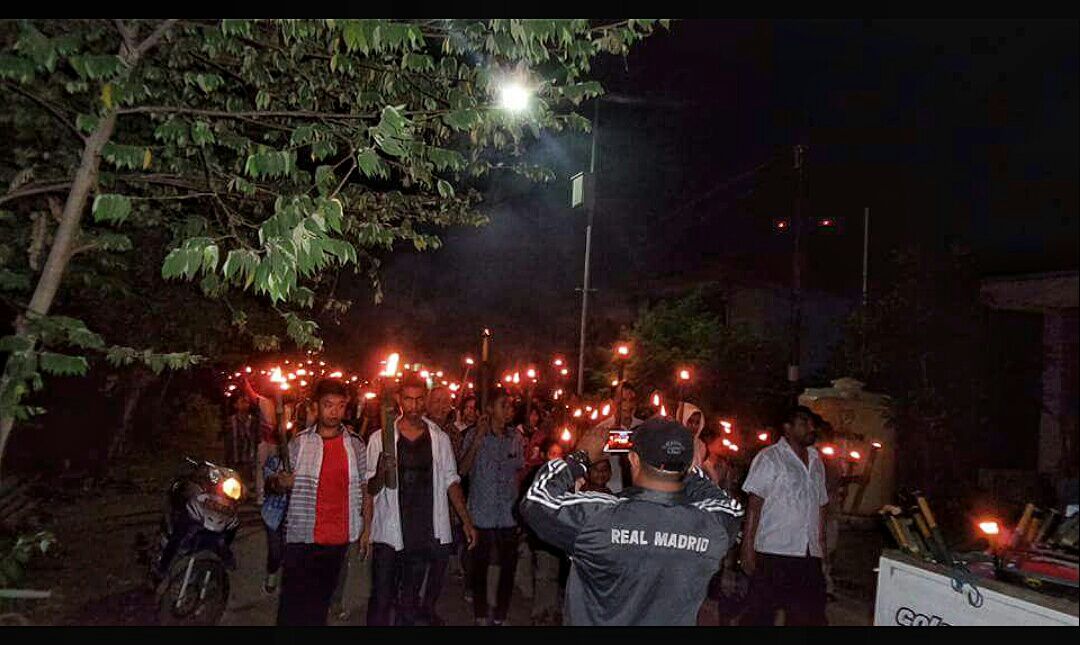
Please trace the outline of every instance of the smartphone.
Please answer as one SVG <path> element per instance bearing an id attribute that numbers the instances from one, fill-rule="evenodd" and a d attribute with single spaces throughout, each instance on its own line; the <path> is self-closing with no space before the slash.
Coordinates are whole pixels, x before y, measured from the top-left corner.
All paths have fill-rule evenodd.
<path id="1" fill-rule="evenodd" d="M 609 430 L 608 439 L 604 449 L 605 453 L 621 454 L 629 452 L 632 445 L 632 437 L 633 431 L 620 428 Z"/>

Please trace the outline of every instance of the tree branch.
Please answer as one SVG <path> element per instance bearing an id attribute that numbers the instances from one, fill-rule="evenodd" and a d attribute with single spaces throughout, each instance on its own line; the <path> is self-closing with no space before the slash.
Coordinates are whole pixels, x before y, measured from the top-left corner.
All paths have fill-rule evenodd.
<path id="1" fill-rule="evenodd" d="M 129 56 L 135 52 L 136 48 L 134 41 L 134 35 L 130 29 L 119 19 L 115 19 L 114 23 L 123 40 L 127 51 L 121 55 Z"/>
<path id="2" fill-rule="evenodd" d="M 164 37 L 165 33 L 177 23 L 178 19 L 168 19 L 160 25 L 141 43 L 137 47 L 134 52 L 135 59 L 141 58 L 147 51 L 153 47 Z"/>
<path id="3" fill-rule="evenodd" d="M 39 105 L 50 113 L 68 129 L 76 135 L 79 139 L 85 143 L 86 139 L 84 135 L 80 132 L 63 112 L 58 108 L 47 101 L 25 90 L 18 85 L 7 81 L 3 81 L 4 86 Z"/>
<path id="4" fill-rule="evenodd" d="M 161 106 L 141 106 L 132 108 L 121 109 L 117 111 L 119 115 L 143 113 L 168 114 L 186 114 L 190 115 L 242 119 L 265 117 L 307 118 L 317 119 L 324 118 L 331 118 L 357 120 L 378 118 L 379 114 L 358 114 L 330 113 L 314 111 L 243 111 L 233 112 L 221 110 L 214 110 Z"/>
<path id="5" fill-rule="evenodd" d="M 81 253 L 97 249 L 100 246 L 96 243 L 93 242 L 81 245 L 74 248 L 69 252 L 69 257 L 73 257 L 72 258 Z"/>
<path id="6" fill-rule="evenodd" d="M 30 185 L 4 195 L 0 197 L 0 204 L 31 196 L 45 193 L 62 192 L 69 190 L 71 186 L 71 182 L 60 182 L 60 183 L 40 185 Z"/>

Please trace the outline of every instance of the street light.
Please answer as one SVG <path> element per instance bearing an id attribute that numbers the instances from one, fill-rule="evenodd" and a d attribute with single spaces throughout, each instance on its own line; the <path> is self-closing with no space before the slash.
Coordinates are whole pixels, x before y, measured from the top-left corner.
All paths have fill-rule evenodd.
<path id="1" fill-rule="evenodd" d="M 525 111 L 529 107 L 531 96 L 530 90 L 520 83 L 516 82 L 508 82 L 500 86 L 499 91 L 499 103 L 502 108 L 512 113 L 520 113 Z"/>

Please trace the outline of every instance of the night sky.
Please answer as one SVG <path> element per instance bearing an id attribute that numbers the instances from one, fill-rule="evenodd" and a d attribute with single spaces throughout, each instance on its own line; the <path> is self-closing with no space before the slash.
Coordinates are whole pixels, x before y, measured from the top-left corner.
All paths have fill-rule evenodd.
<path id="1" fill-rule="evenodd" d="M 1078 263 L 1078 38 L 1076 21 L 768 21 L 695 19 L 673 22 L 672 30 L 649 39 L 626 59 L 607 58 L 595 72 L 613 99 L 600 103 L 599 198 L 594 239 L 594 285 L 603 304 L 692 277 L 721 275 L 742 283 L 785 285 L 790 278 L 790 240 L 771 228 L 775 219 L 789 216 L 794 199 L 793 144 L 807 144 L 808 214 L 838 219 L 839 229 L 811 237 L 805 287 L 857 298 L 861 278 L 862 207 L 871 207 L 871 289 L 875 288 L 875 268 L 893 248 L 914 243 L 940 248 L 959 243 L 972 249 L 984 275 L 1075 269 Z M 555 183 L 527 190 L 496 183 L 489 199 L 491 225 L 444 234 L 445 248 L 435 253 L 398 252 L 385 263 L 385 302 L 374 308 L 362 279 L 345 290 L 357 304 L 342 328 L 325 330 L 331 352 L 340 344 L 415 343 L 415 351 L 450 357 L 470 349 L 464 340 L 485 325 L 495 326 L 504 347 L 528 343 L 575 353 L 584 237 L 583 213 L 569 210 L 569 176 L 588 167 L 587 136 L 544 136 L 531 153 L 559 173 Z"/>

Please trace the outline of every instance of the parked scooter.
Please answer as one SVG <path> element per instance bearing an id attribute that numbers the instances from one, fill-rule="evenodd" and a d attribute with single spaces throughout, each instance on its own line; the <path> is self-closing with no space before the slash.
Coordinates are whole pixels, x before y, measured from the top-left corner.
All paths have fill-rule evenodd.
<path id="1" fill-rule="evenodd" d="M 240 522 L 239 506 L 245 492 L 237 471 L 204 461 L 200 462 L 188 458 L 185 468 L 172 482 L 166 496 L 166 505 L 157 539 L 148 552 L 149 577 L 156 591 L 158 621 L 163 625 L 215 625 L 224 613 L 229 598 L 229 580 L 228 571 L 236 567 L 231 545 Z"/>

